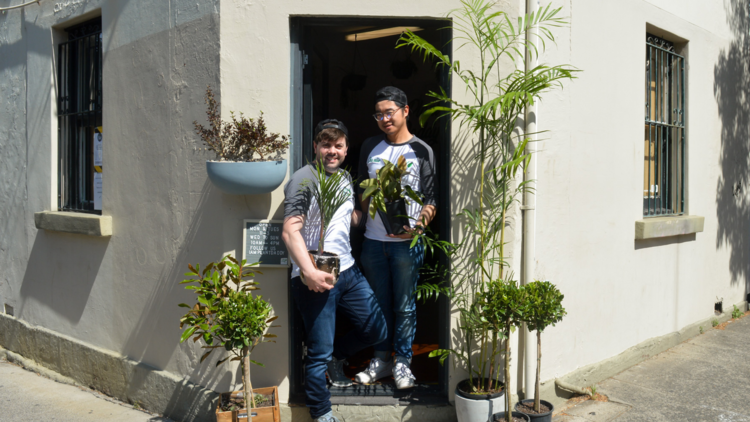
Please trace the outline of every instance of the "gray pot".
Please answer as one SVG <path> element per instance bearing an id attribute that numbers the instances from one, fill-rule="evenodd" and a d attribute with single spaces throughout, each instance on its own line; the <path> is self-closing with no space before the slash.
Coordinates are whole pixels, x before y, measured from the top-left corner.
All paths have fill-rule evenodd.
<path id="1" fill-rule="evenodd" d="M 312 251 L 307 251 L 316 269 L 332 274 L 334 275 L 333 285 L 337 284 L 340 272 L 340 259 L 338 255 L 326 251 L 319 255 L 317 249 Z"/>
<path id="2" fill-rule="evenodd" d="M 287 163 L 285 159 L 278 161 L 246 162 L 216 161 L 206 161 L 206 167 L 208 176 L 212 183 L 225 193 L 239 195 L 262 194 L 272 192 L 282 184 L 287 172 Z"/>
<path id="3" fill-rule="evenodd" d="M 458 422 L 491 422 L 494 414 L 505 411 L 504 391 L 497 393 L 480 395 L 464 393 L 460 387 L 469 380 L 464 380 L 457 385 L 455 392 L 455 406 L 458 419 Z"/>

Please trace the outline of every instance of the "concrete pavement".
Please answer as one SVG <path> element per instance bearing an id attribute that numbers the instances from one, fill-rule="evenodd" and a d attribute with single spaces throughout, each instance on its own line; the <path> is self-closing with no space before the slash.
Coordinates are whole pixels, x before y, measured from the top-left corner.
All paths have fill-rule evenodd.
<path id="1" fill-rule="evenodd" d="M 750 315 L 727 324 L 723 330 L 706 327 L 704 333 L 626 370 L 621 373 L 598 384 L 597 393 L 608 395 L 610 402 L 588 401 L 560 410 L 553 419 L 554 422 L 602 422 L 611 421 L 624 422 L 637 421 L 672 422 L 693 421 L 750 422 Z"/>
<path id="2" fill-rule="evenodd" d="M 4 422 L 29 422 L 34 421 L 77 422 L 101 421 L 120 422 L 169 422 L 170 420 L 138 410 L 130 405 L 122 403 L 91 390 L 57 382 L 34 373 L 3 359 L 0 363 L 0 420 Z"/>

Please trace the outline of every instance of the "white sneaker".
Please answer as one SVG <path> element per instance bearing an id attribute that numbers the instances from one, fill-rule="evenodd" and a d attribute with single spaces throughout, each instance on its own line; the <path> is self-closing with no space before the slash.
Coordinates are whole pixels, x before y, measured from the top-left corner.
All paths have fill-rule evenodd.
<path id="1" fill-rule="evenodd" d="M 397 356 L 394 359 L 394 365 L 392 371 L 396 386 L 397 389 L 407 389 L 415 386 L 415 378 L 410 369 L 410 364 L 409 360 L 403 357 Z"/>
<path id="2" fill-rule="evenodd" d="M 391 375 L 393 365 L 390 360 L 386 362 L 381 360 L 377 357 L 373 357 L 367 369 L 359 373 L 355 377 L 356 381 L 361 384 L 371 384 L 380 379 Z"/>
<path id="3" fill-rule="evenodd" d="M 332 411 L 327 413 L 327 414 L 315 419 L 313 422 L 340 422 L 339 419 L 334 416 L 333 415 Z"/>
<path id="4" fill-rule="evenodd" d="M 354 384 L 352 380 L 347 377 L 344 373 L 343 369 L 343 365 L 349 363 L 345 360 L 338 360 L 334 357 L 331 357 L 332 360 L 327 363 L 327 367 L 326 374 L 329 380 L 333 386 L 338 387 L 348 387 Z"/>

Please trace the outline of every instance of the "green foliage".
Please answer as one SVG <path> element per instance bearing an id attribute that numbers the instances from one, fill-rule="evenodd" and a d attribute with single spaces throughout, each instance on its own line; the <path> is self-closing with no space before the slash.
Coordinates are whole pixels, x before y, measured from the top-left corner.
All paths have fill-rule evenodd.
<path id="1" fill-rule="evenodd" d="M 320 161 L 316 161 L 314 176 L 315 180 L 305 179 L 302 184 L 303 188 L 309 190 L 319 207 L 321 215 L 321 225 L 318 252 L 323 254 L 325 234 L 329 227 L 330 223 L 339 207 L 345 203 L 351 198 L 352 190 L 344 188 L 350 185 L 348 181 L 348 174 L 345 170 L 341 169 L 331 175 L 327 173 L 324 166 Z"/>
<path id="2" fill-rule="evenodd" d="M 450 12 L 455 36 L 452 41 L 456 49 L 468 48 L 479 63 L 474 69 L 466 68 L 411 31 L 406 31 L 398 41 L 397 48 L 406 48 L 419 53 L 438 67 L 446 67 L 454 78 L 463 81 L 463 87 L 455 87 L 453 92 L 461 92 L 461 98 L 470 97 L 466 102 L 449 96 L 444 90 L 428 92 L 432 100 L 420 118 L 421 125 L 448 117 L 459 123 L 459 128 L 464 134 L 455 150 L 470 150 L 475 154 L 460 171 L 465 171 L 464 178 L 469 180 L 478 179 L 467 195 L 468 206 L 457 216 L 464 226 L 460 232 L 464 235 L 457 244 L 444 241 L 430 241 L 429 232 L 422 235 L 427 250 L 434 248 L 446 255 L 452 266 L 449 270 L 441 268 L 426 270 L 441 281 L 421 284 L 416 292 L 419 299 L 433 298 L 442 293 L 449 297 L 458 313 L 458 334 L 455 342 L 460 348 L 434 350 L 429 356 L 439 357 L 442 364 L 449 355 L 468 369 L 471 387 L 477 391 L 488 391 L 499 374 L 494 372 L 502 355 L 506 363 L 504 383 L 510 385 L 509 355 L 511 346 L 505 340 L 505 352 L 498 347 L 515 324 L 513 317 L 503 325 L 498 325 L 500 317 L 519 313 L 525 316 L 525 305 L 519 300 L 524 294 L 507 271 L 506 232 L 510 210 L 519 202 L 519 194 L 532 191 L 529 181 L 520 180 L 531 157 L 526 148 L 529 138 L 514 135 L 517 123 L 528 107 L 534 105 L 545 93 L 562 86 L 563 81 L 574 78 L 575 69 L 566 65 L 555 66 L 541 65 L 528 69 L 524 67 L 526 58 L 536 58 L 546 47 L 546 41 L 555 42 L 551 29 L 568 24 L 559 15 L 561 8 L 544 7 L 537 12 L 513 20 L 491 0 L 461 0 L 461 8 Z M 448 288 L 442 282 L 448 275 L 453 284 Z M 517 309 L 506 309 L 507 303 L 514 303 Z M 539 34 L 527 39 L 526 34 L 535 32 Z"/>
<path id="3" fill-rule="evenodd" d="M 222 121 L 220 114 L 220 105 L 216 100 L 209 85 L 206 90 L 205 101 L 207 108 L 206 114 L 209 126 L 205 127 L 196 121 L 193 122 L 195 132 L 209 149 L 216 153 L 217 157 L 223 161 L 265 161 L 279 159 L 288 149 L 289 144 L 288 137 L 275 133 L 269 133 L 261 111 L 259 118 L 246 118 L 241 111 L 237 117 L 234 112 L 230 112 L 231 121 Z"/>
<path id="4" fill-rule="evenodd" d="M 262 342 L 275 342 L 276 335 L 265 333 L 277 316 L 270 317 L 273 310 L 270 304 L 261 297 L 252 295 L 252 290 L 258 290 L 257 283 L 251 279 L 256 274 L 249 268 L 256 264 L 246 265 L 246 259 L 239 262 L 229 254 L 218 263 L 210 262 L 201 272 L 200 265 L 188 265 L 190 271 L 184 274 L 191 278 L 183 280 L 180 284 L 188 284 L 185 289 L 194 291 L 197 297 L 196 303 L 191 306 L 182 302 L 179 306 L 189 310 L 180 320 L 180 328 L 184 330 L 180 340 L 181 344 L 191 338 L 196 342 L 200 340 L 205 344 L 203 348 L 208 350 L 200 357 L 201 364 L 214 350 L 221 349 L 231 352 L 229 356 L 218 361 L 216 367 L 229 360 L 242 362 L 243 367 L 249 362 L 263 367 L 261 363 L 248 359 L 255 346 Z M 246 391 L 251 381 L 244 374 L 249 374 L 249 369 L 243 372 L 243 382 Z"/>
<path id="5" fill-rule="evenodd" d="M 399 156 L 396 165 L 387 160 L 383 160 L 384 165 L 381 169 L 377 170 L 375 178 L 367 179 L 360 183 L 360 187 L 365 189 L 361 199 L 365 200 L 371 197 L 369 208 L 370 217 L 374 219 L 377 210 L 386 211 L 385 203 L 395 201 L 407 197 L 419 204 L 423 205 L 422 198 L 410 186 L 402 184 L 403 177 L 408 174 L 407 163 L 403 155 Z"/>
<path id="6" fill-rule="evenodd" d="M 564 295 L 558 290 L 556 286 L 548 281 L 535 281 L 525 286 L 527 299 L 528 310 L 523 322 L 526 322 L 529 331 L 542 331 L 550 325 L 554 325 L 561 320 L 566 315 L 566 311 L 562 306 L 562 302 Z"/>
<path id="7" fill-rule="evenodd" d="M 597 389 L 596 385 L 591 385 L 589 388 L 591 392 L 591 397 L 594 398 L 597 393 L 596 394 Z"/>
<path id="8" fill-rule="evenodd" d="M 733 319 L 737 319 L 741 317 L 743 314 L 743 312 L 735 305 L 733 305 L 732 317 Z"/>
<path id="9" fill-rule="evenodd" d="M 716 327 L 720 324 L 719 323 L 718 319 L 713 319 L 712 322 L 712 327 Z"/>
<path id="10" fill-rule="evenodd" d="M 704 333 L 704 330 L 703 326 L 699 326 L 699 333 L 702 334 Z"/>

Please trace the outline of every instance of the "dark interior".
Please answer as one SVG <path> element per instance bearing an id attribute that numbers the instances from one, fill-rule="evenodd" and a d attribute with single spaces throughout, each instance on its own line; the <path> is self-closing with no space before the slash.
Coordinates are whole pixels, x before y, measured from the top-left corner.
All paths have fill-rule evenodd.
<path id="1" fill-rule="evenodd" d="M 394 49 L 399 33 L 361 41 L 360 36 L 367 37 L 367 32 L 398 27 L 420 27 L 416 33 L 436 46 L 446 44 L 440 40 L 449 39 L 444 20 L 406 20 L 360 19 L 318 20 L 310 19 L 297 26 L 302 57 L 307 56 L 304 71 L 305 86 L 303 98 L 308 115 L 306 125 L 314 124 L 328 117 L 342 120 L 349 130 L 350 144 L 344 166 L 356 179 L 358 172 L 358 161 L 360 149 L 365 139 L 381 133 L 372 115 L 374 111 L 373 97 L 377 89 L 389 85 L 398 87 L 407 94 L 410 111 L 409 130 L 431 146 L 435 154 L 437 171 L 444 170 L 447 155 L 449 122 L 442 121 L 438 124 L 419 125 L 419 116 L 431 99 L 425 95 L 430 90 L 449 89 L 445 84 L 448 79 L 444 70 L 405 48 Z M 440 333 L 447 323 L 446 312 L 440 312 L 446 304 L 435 300 L 417 304 L 417 326 L 412 367 L 418 386 L 411 391 L 394 391 L 392 377 L 381 380 L 378 385 L 331 389 L 332 395 L 402 395 L 417 392 L 441 393 L 444 389 L 445 368 L 441 367 L 437 359 L 428 357 L 429 352 L 436 349 L 445 336 Z M 348 359 L 349 364 L 345 369 L 347 375 L 352 378 L 367 366 L 374 350 L 369 348 Z M 447 213 L 439 203 L 437 216 L 430 226 L 435 233 L 440 233 L 447 220 Z M 354 256 L 358 263 L 364 233 L 353 231 L 351 237 Z M 293 393 L 303 393 L 304 372 L 301 360 L 296 370 L 298 385 L 292 387 Z M 306 136 L 303 142 L 304 163 L 312 159 L 312 140 Z M 305 338 L 300 319 L 295 315 L 295 342 L 300 343 Z M 337 319 L 337 336 L 353 328 L 346 318 Z M 447 203 L 447 189 L 440 176 L 440 201 Z M 433 265 L 435 260 L 427 256 L 427 265 Z M 353 34 L 357 34 L 356 41 L 351 40 Z"/>

